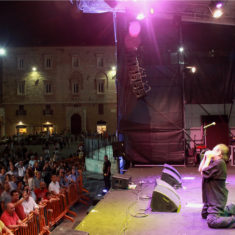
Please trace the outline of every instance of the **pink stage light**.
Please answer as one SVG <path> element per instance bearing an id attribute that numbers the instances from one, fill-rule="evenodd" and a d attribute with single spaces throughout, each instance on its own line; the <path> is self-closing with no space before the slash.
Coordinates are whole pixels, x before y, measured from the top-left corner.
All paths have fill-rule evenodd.
<path id="1" fill-rule="evenodd" d="M 219 1 L 216 5 L 216 8 L 219 8 L 217 9 L 222 8 L 223 4 L 220 2 Z"/>
<path id="2" fill-rule="evenodd" d="M 141 27 L 139 22 L 137 21 L 134 21 L 130 22 L 129 28 L 129 32 L 130 36 L 135 37 L 137 37 L 139 34 L 141 30 Z"/>
<path id="3" fill-rule="evenodd" d="M 143 20 L 145 17 L 144 13 L 139 13 L 136 18 L 138 20 Z"/>
<path id="4" fill-rule="evenodd" d="M 154 14 L 155 10 L 154 12 L 154 8 L 151 8 L 150 11 L 151 14 Z"/>

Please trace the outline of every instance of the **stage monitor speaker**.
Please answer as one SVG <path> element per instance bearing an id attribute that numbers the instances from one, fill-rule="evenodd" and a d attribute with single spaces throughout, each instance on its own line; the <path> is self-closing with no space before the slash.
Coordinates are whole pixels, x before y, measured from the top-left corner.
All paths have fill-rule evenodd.
<path id="1" fill-rule="evenodd" d="M 153 212 L 179 212 L 181 207 L 180 197 L 179 196 L 173 187 L 164 181 L 157 179 L 157 184 L 153 192 L 152 197 L 151 204 L 151 208 Z"/>
<path id="2" fill-rule="evenodd" d="M 168 169 L 169 170 L 170 170 L 177 175 L 180 179 L 181 181 L 181 177 L 182 178 L 180 174 L 175 168 L 168 164 L 164 164 L 163 167 Z"/>
<path id="3" fill-rule="evenodd" d="M 131 176 L 118 174 L 116 174 L 112 176 L 112 188 L 115 189 L 128 189 L 128 186 L 131 180 Z"/>
<path id="4" fill-rule="evenodd" d="M 182 181 L 181 176 L 177 170 L 169 165 L 165 164 L 166 165 L 167 165 L 163 170 L 162 172 L 161 179 L 162 180 L 166 182 L 172 186 L 173 187 L 181 187 L 182 185 Z"/>

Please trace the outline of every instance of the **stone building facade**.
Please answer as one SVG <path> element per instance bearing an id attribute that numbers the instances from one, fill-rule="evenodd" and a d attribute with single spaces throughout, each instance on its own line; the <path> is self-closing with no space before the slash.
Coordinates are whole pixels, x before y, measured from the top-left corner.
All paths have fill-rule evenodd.
<path id="1" fill-rule="evenodd" d="M 8 48 L 7 53 L 2 62 L 2 101 L 0 110 L 1 136 L 8 136 L 20 133 L 35 134 L 44 131 L 59 133 L 66 131 L 76 134 L 83 132 L 93 133 L 97 131 L 97 123 L 106 123 L 107 129 L 107 133 L 112 134 L 116 132 L 117 114 L 117 98 L 115 82 L 116 74 L 116 55 L 114 46 L 106 46 L 102 47 L 56 47 Z"/>

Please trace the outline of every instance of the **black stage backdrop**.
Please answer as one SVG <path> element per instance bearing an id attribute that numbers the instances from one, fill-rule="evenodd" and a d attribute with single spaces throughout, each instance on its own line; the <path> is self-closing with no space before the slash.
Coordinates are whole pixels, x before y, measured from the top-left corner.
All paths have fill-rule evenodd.
<path id="1" fill-rule="evenodd" d="M 168 51 L 176 49 L 178 38 L 178 26 L 171 22 L 162 21 L 159 23 L 141 22 L 141 31 L 138 37 L 130 37 L 128 30 L 130 21 L 124 13 L 118 16 L 117 24 L 118 42 L 117 52 L 118 64 L 117 84 L 118 100 L 118 125 L 119 133 L 124 135 L 126 154 L 127 158 L 135 163 L 154 164 L 169 163 L 184 164 L 184 148 L 182 90 L 182 82 L 179 70 L 179 65 L 171 65 Z M 137 97 L 130 82 L 130 54 L 136 53 L 140 67 L 144 69 L 146 76 L 143 80 L 146 84 L 146 95 L 138 98 Z M 151 87 L 150 91 L 147 90 Z"/>

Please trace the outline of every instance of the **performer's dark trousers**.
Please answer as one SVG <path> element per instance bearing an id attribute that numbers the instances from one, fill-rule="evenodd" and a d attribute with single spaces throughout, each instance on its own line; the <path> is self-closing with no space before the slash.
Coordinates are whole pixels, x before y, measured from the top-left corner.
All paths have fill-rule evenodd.
<path id="1" fill-rule="evenodd" d="M 106 176 L 104 176 L 104 179 L 105 187 L 108 191 L 110 188 L 110 175 Z"/>
<path id="2" fill-rule="evenodd" d="M 235 205 L 233 204 L 229 204 L 231 205 L 226 206 L 223 213 L 221 214 L 208 214 L 207 217 L 205 213 L 208 208 L 207 209 L 205 204 L 202 211 L 202 217 L 207 219 L 208 226 L 212 228 L 235 228 L 235 216 L 234 218 L 235 212 Z"/>

